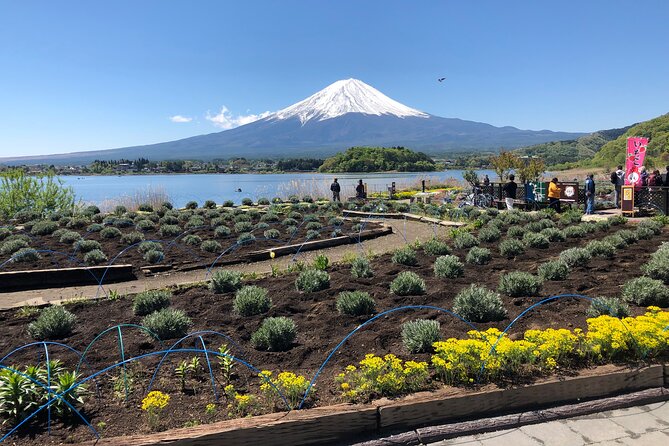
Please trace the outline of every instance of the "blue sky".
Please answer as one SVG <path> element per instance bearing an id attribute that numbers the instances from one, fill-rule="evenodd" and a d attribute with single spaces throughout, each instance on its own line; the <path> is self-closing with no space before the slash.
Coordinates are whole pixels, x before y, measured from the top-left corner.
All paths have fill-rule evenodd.
<path id="1" fill-rule="evenodd" d="M 551 1 L 470 0 L 452 1 L 273 0 L 269 1 L 60 1 L 0 0 L 0 156 L 41 154 L 121 147 L 164 141 L 219 131 L 267 111 L 274 111 L 301 100 L 337 80 L 353 77 L 363 80 L 399 102 L 432 114 L 537 130 L 588 131 L 623 126 L 669 112 L 669 2 L 665 0 Z"/>

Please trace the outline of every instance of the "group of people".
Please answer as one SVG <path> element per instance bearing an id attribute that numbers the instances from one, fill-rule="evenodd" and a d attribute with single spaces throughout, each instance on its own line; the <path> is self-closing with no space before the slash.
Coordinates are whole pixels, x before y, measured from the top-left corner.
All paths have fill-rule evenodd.
<path id="1" fill-rule="evenodd" d="M 338 178 L 334 178 L 332 185 L 331 183 L 330 189 L 333 195 L 333 201 L 341 201 L 340 198 L 341 186 L 338 182 Z M 364 184 L 362 179 L 360 179 L 357 184 L 355 189 L 356 193 L 356 199 L 365 199 L 367 195 Z"/>
<path id="2" fill-rule="evenodd" d="M 641 166 L 639 170 L 639 181 L 636 187 L 669 187 L 669 166 L 666 166 L 666 171 L 663 176 L 658 169 L 654 170 L 649 174 L 645 166 Z M 614 202 L 616 207 L 620 207 L 621 189 L 625 182 L 626 173 L 623 169 L 622 165 L 619 165 L 616 170 L 611 173 L 610 180 L 614 187 Z"/>

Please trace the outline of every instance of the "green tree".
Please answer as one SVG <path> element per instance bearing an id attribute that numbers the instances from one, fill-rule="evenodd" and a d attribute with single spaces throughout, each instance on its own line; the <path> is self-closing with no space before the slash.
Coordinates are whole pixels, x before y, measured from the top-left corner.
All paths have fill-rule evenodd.
<path id="1" fill-rule="evenodd" d="M 45 216 L 49 213 L 75 209 L 75 196 L 72 188 L 64 186 L 62 181 L 51 171 L 45 174 L 33 176 L 28 176 L 22 169 L 10 169 L 0 173 L 0 218 L 7 220 L 20 211 L 29 210 Z"/>
<path id="2" fill-rule="evenodd" d="M 500 151 L 499 155 L 490 156 L 490 162 L 491 166 L 498 176 L 501 182 L 506 182 L 511 171 L 521 166 L 521 159 L 515 153 L 507 151 Z"/>

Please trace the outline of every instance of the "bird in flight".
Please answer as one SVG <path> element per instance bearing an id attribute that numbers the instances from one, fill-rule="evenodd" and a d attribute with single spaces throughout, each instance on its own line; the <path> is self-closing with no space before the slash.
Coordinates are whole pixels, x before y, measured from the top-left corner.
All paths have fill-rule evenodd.
<path id="1" fill-rule="evenodd" d="M 439 81 L 437 82 L 442 82 L 447 78 L 444 77 L 436 79 Z"/>

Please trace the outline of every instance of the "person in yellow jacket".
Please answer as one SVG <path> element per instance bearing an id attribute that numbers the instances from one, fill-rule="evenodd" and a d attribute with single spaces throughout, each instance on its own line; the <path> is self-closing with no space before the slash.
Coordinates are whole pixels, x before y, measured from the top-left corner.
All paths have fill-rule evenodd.
<path id="1" fill-rule="evenodd" d="M 561 189 L 558 184 L 558 178 L 553 178 L 549 184 L 548 189 L 549 207 L 554 208 L 559 214 L 561 211 L 560 203 Z"/>

